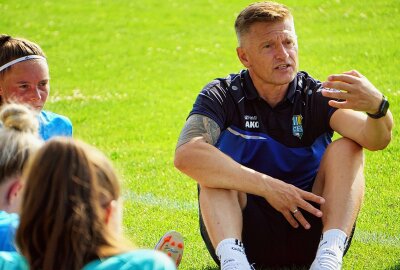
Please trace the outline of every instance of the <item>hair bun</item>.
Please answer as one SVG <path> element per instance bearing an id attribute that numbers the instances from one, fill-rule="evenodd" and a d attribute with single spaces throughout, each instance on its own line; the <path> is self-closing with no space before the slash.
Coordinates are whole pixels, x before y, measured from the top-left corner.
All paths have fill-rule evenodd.
<path id="1" fill-rule="evenodd" d="M 11 38 L 12 40 L 12 37 L 8 35 L 4 34 L 0 34 L 0 45 L 1 45 L 10 40 Z"/>
<path id="2" fill-rule="evenodd" d="M 0 119 L 2 123 L 4 128 L 12 129 L 16 130 L 20 132 L 25 132 L 35 134 L 37 134 L 39 125 L 38 120 L 34 112 L 25 106 L 20 104 L 7 104 L 2 106 L 0 113 Z"/>

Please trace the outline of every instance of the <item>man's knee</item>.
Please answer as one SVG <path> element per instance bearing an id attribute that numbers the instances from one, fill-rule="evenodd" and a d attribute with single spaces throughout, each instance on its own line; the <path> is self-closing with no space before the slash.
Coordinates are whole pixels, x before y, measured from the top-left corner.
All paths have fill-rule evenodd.
<path id="1" fill-rule="evenodd" d="M 340 183 L 337 181 L 345 176 L 344 178 L 350 177 L 354 179 L 363 179 L 364 157 L 363 148 L 358 144 L 352 140 L 347 138 L 341 138 L 336 140 L 330 144 L 325 152 L 315 181 L 313 187 L 312 192 L 316 194 L 323 194 L 325 187 L 327 181 L 334 183 Z M 328 180 L 332 179 L 332 181 Z"/>
<path id="2" fill-rule="evenodd" d="M 364 157 L 363 148 L 358 144 L 352 140 L 344 137 L 339 139 L 338 139 L 331 143 L 328 147 L 325 153 L 330 159 L 336 160 L 341 161 L 339 160 L 345 161 L 349 160 L 349 159 L 355 162 L 360 162 L 363 166 L 364 162 Z"/>

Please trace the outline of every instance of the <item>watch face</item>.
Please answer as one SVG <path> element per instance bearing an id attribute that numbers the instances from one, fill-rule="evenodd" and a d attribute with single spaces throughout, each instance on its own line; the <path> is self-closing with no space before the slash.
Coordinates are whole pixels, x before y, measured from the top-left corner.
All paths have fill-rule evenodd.
<path id="1" fill-rule="evenodd" d="M 384 96 L 380 110 L 380 113 L 384 114 L 382 115 L 385 116 L 389 107 L 389 103 L 387 99 Z"/>
<path id="2" fill-rule="evenodd" d="M 386 115 L 387 111 L 389 107 L 389 103 L 385 96 L 383 96 L 382 102 L 381 102 L 378 113 L 374 114 L 371 114 L 367 113 L 369 117 L 376 119 L 378 119 Z"/>

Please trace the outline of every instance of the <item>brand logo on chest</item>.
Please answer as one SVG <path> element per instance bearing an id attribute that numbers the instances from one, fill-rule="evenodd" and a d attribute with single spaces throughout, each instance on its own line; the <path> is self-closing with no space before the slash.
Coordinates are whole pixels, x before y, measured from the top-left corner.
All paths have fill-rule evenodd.
<path id="1" fill-rule="evenodd" d="M 245 128 L 254 129 L 259 128 L 260 126 L 257 116 L 246 115 L 244 116 L 245 122 Z"/>

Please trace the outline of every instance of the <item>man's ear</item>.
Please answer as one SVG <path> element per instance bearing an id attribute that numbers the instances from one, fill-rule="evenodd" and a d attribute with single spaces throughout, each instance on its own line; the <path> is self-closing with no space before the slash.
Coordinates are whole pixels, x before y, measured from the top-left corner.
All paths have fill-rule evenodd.
<path id="1" fill-rule="evenodd" d="M 237 47 L 236 49 L 237 55 L 241 63 L 247 68 L 251 67 L 250 66 L 250 63 L 247 56 L 246 51 L 245 49 L 241 47 Z"/>
<path id="2" fill-rule="evenodd" d="M 15 181 L 10 185 L 7 195 L 7 202 L 10 206 L 14 201 L 14 200 L 18 199 L 19 193 L 22 192 L 22 184 L 20 180 L 19 179 Z"/>

